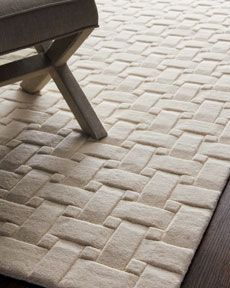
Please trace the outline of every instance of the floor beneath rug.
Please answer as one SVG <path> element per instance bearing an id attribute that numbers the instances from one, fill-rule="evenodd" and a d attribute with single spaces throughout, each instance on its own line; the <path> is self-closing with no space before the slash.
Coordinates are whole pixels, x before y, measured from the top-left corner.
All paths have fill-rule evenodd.
<path id="1" fill-rule="evenodd" d="M 230 54 L 229 21 L 230 3 L 221 0 L 212 2 L 182 0 L 154 1 L 121 0 L 115 1 L 97 0 L 102 25 L 71 60 L 70 66 L 109 132 L 109 137 L 97 143 L 82 135 L 76 122 L 53 83 L 49 84 L 40 96 L 32 96 L 19 91 L 17 84 L 0 89 L 0 273 L 21 279 L 47 287 L 78 288 L 118 288 L 164 288 L 179 287 L 209 221 L 229 174 L 230 146 L 230 85 L 229 66 Z"/>

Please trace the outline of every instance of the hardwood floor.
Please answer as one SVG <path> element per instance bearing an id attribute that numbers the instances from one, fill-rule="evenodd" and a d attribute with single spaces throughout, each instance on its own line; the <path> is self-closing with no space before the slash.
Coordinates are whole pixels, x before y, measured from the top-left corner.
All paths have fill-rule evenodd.
<path id="1" fill-rule="evenodd" d="M 3 276 L 0 276 L 0 288 L 42 288 L 42 287 L 35 285 L 27 283 L 26 282 L 17 280 Z"/>
<path id="2" fill-rule="evenodd" d="M 230 182 L 229 180 L 223 193 L 213 217 L 197 252 L 195 256 L 188 272 L 182 284 L 181 288 L 230 288 Z M 6 277 L 0 276 L 0 288 L 42 288 L 40 287 Z"/>

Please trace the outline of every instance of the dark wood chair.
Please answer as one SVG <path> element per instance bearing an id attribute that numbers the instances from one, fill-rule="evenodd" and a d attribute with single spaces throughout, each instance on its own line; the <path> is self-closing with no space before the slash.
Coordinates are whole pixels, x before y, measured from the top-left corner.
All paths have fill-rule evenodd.
<path id="1" fill-rule="evenodd" d="M 38 92 L 53 78 L 56 84 L 79 123 L 84 132 L 95 139 L 101 139 L 107 135 L 105 130 L 83 92 L 74 77 L 66 63 L 71 56 L 98 25 L 98 15 L 96 6 L 94 0 L 0 0 L 0 55 L 6 54 L 14 51 L 34 46 L 39 54 L 0 66 L 0 86 L 6 85 L 23 80 L 21 84 L 22 89 L 28 93 L 34 94 Z"/>

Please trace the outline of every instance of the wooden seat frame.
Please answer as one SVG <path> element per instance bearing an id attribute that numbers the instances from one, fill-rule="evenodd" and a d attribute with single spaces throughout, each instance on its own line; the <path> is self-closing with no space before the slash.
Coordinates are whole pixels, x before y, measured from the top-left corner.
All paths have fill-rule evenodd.
<path id="1" fill-rule="evenodd" d="M 0 66 L 0 87 L 6 85 L 14 83 L 23 80 L 21 84 L 22 89 L 28 93 L 34 94 L 39 92 L 50 80 L 52 78 L 56 84 L 85 134 L 86 134 L 97 140 L 101 139 L 107 136 L 107 133 L 96 114 L 66 63 L 73 54 L 81 45 L 94 29 L 92 28 L 88 28 L 75 34 L 58 39 L 52 42 L 41 43 L 35 46 L 38 54 L 33 56 L 9 63 Z"/>

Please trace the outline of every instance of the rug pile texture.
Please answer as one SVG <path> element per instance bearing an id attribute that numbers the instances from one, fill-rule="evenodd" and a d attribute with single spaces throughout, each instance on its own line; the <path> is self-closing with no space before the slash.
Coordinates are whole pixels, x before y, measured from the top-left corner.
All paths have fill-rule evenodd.
<path id="1" fill-rule="evenodd" d="M 175 0 L 97 0 L 100 18 L 100 28 L 95 31 L 78 53 L 71 58 L 70 67 L 102 120 L 110 136 L 97 142 L 82 135 L 78 125 L 52 81 L 43 91 L 41 95 L 33 96 L 20 91 L 17 84 L 1 88 L 0 97 L 0 273 L 52 288 L 174 288 L 179 287 L 209 222 L 229 174 L 230 154 L 230 1 Z M 28 50 L 12 55 L 0 57 L 1 63 L 32 52 Z"/>

